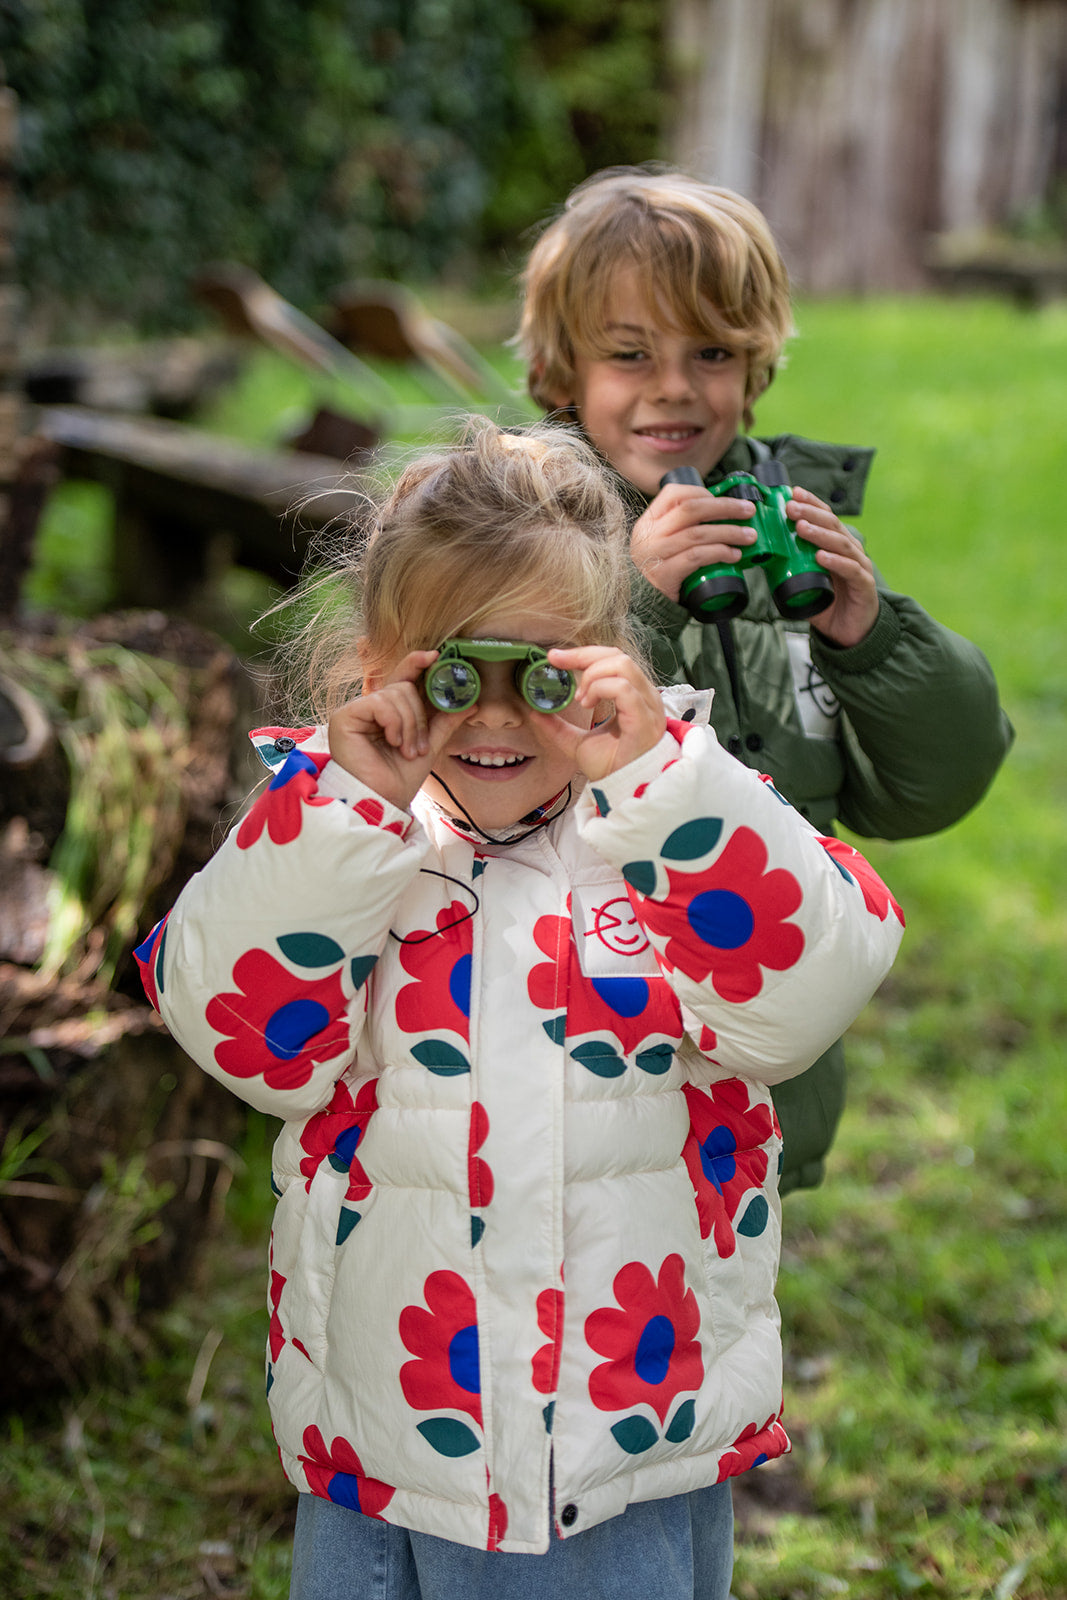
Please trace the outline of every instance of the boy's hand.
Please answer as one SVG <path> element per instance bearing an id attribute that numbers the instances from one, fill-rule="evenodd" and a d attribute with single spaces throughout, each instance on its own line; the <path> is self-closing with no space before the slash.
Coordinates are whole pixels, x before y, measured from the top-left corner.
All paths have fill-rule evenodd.
<path id="1" fill-rule="evenodd" d="M 740 559 L 741 548 L 755 542 L 755 532 L 747 525 L 756 510 L 750 502 L 715 496 L 697 485 L 669 484 L 659 492 L 635 524 L 631 536 L 631 554 L 634 564 L 650 584 L 677 603 L 682 583 L 692 572 L 703 565 Z M 713 529 L 717 523 L 728 526 Z"/>
<path id="2" fill-rule="evenodd" d="M 331 716 L 327 729 L 332 759 L 381 797 L 401 809 L 407 809 L 455 729 L 455 719 L 447 713 L 429 711 L 420 689 L 424 670 L 437 658 L 437 650 L 410 651 L 382 684 L 348 702 Z"/>
<path id="3" fill-rule="evenodd" d="M 848 530 L 828 506 L 815 495 L 801 488 L 794 488 L 785 512 L 794 522 L 796 533 L 819 548 L 818 562 L 832 578 L 834 598 L 829 607 L 811 619 L 810 626 L 833 643 L 843 648 L 849 648 L 861 642 L 875 625 L 880 605 L 872 563 L 858 538 Z"/>
<path id="4" fill-rule="evenodd" d="M 607 720 L 585 730 L 560 715 L 537 715 L 544 734 L 572 754 L 576 768 L 592 781 L 600 780 L 654 748 L 665 730 L 666 719 L 661 696 L 635 661 L 619 649 L 599 645 L 566 649 L 554 648 L 547 653 L 551 662 L 581 676 L 573 704 L 586 708 L 593 717 L 603 702 L 612 702 L 614 714 Z"/>

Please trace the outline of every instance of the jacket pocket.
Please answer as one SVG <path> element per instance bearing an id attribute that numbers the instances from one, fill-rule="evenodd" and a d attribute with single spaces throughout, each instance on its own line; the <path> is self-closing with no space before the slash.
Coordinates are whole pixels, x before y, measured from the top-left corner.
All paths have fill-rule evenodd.
<path id="1" fill-rule="evenodd" d="M 327 1159 L 321 1160 L 308 1186 L 300 1180 L 290 1182 L 279 1201 L 274 1226 L 273 1271 L 285 1280 L 280 1289 L 283 1335 L 321 1372 L 325 1369 L 326 1327 L 333 1294 L 338 1246 L 348 1224 L 349 1208 L 344 1204 L 348 1186 L 347 1174 L 336 1171 Z"/>

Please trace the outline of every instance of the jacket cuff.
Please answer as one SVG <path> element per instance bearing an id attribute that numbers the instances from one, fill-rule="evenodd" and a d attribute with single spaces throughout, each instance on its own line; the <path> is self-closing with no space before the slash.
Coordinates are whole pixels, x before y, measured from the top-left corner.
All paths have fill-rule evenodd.
<path id="1" fill-rule="evenodd" d="M 369 787 L 331 758 L 319 774 L 316 790 L 320 796 L 339 801 L 369 821 L 403 837 L 415 820 L 410 811 L 401 809 Z"/>
<path id="2" fill-rule="evenodd" d="M 676 638 L 692 618 L 687 608 L 671 600 L 646 579 L 635 566 L 631 568 L 632 608 L 640 622 L 646 627 L 663 632 L 671 639 Z"/>
<path id="3" fill-rule="evenodd" d="M 854 646 L 846 648 L 837 647 L 812 628 L 810 632 L 812 660 L 830 681 L 835 674 L 855 675 L 872 671 L 882 664 L 896 647 L 902 633 L 902 624 L 899 616 L 885 595 L 879 596 L 879 611 L 874 625 L 866 637 Z"/>
<path id="4" fill-rule="evenodd" d="M 668 729 L 653 748 L 618 770 L 590 785 L 590 792 L 596 804 L 599 815 L 604 816 L 617 806 L 643 792 L 644 788 L 680 757 L 680 744 L 678 738 Z"/>

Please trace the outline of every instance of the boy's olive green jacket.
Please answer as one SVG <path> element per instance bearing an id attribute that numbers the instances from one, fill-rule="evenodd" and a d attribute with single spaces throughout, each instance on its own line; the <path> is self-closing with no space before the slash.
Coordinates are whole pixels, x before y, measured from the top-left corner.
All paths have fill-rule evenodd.
<path id="1" fill-rule="evenodd" d="M 881 586 L 880 616 L 867 638 L 854 648 L 838 649 L 805 624 L 780 618 L 759 569 L 745 570 L 750 602 L 742 615 L 724 624 L 701 624 L 635 574 L 637 614 L 648 630 L 646 644 L 660 681 L 715 690 L 711 718 L 717 736 L 739 760 L 769 775 L 776 786 L 821 832 L 830 833 L 836 820 L 860 836 L 897 839 L 934 833 L 963 817 L 984 794 L 1012 742 L 1012 728 L 1000 706 L 995 679 L 986 658 L 972 643 L 934 621 L 914 600 Z M 782 1190 L 817 1185 L 844 1101 L 844 1054 L 839 1042 L 808 1071 L 774 1093 L 785 1141 Z M 787 435 L 761 440 L 739 437 L 706 480 L 711 483 L 773 455 L 784 463 L 790 483 L 811 490 L 843 517 L 859 514 L 873 450 L 831 445 Z"/>

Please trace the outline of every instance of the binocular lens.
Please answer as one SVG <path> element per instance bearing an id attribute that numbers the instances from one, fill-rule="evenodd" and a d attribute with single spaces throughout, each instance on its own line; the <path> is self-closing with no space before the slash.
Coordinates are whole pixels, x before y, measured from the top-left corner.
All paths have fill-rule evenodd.
<path id="1" fill-rule="evenodd" d="M 574 693 L 574 677 L 568 670 L 554 666 L 546 662 L 539 662 L 530 667 L 524 678 L 523 689 L 526 700 L 534 709 L 546 713 L 558 712 L 570 703 Z"/>
<path id="2" fill-rule="evenodd" d="M 438 710 L 450 712 L 466 710 L 474 704 L 480 692 L 480 680 L 476 672 L 462 660 L 446 660 L 436 663 L 429 671 L 426 678 L 427 696 Z"/>

